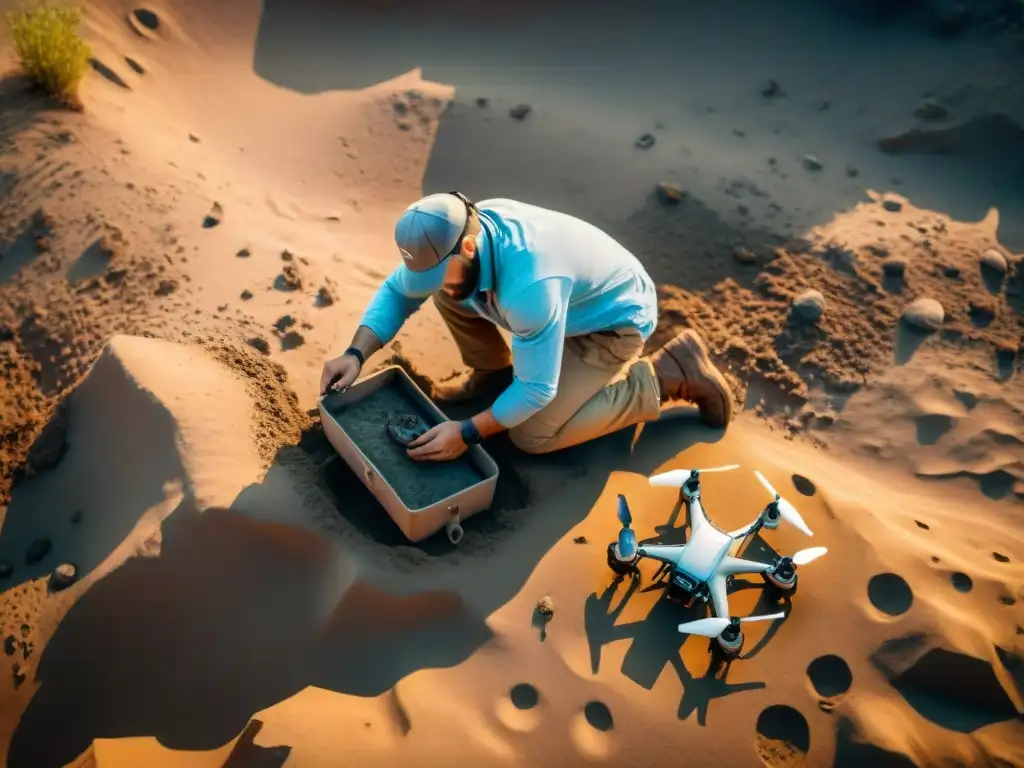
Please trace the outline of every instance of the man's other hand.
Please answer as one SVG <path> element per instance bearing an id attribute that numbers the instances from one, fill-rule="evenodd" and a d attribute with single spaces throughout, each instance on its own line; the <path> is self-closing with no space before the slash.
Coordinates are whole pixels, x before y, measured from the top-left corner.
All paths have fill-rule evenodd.
<path id="1" fill-rule="evenodd" d="M 431 429 L 409 444 L 407 455 L 412 459 L 418 461 L 449 461 L 460 457 L 468 448 L 462 437 L 461 426 L 459 422 L 453 421 L 445 421 Z"/>
<path id="2" fill-rule="evenodd" d="M 320 383 L 320 391 L 321 395 L 327 394 L 328 390 L 337 391 L 343 391 L 353 384 L 358 377 L 362 367 L 358 359 L 353 355 L 343 355 L 326 362 L 323 368 Z"/>

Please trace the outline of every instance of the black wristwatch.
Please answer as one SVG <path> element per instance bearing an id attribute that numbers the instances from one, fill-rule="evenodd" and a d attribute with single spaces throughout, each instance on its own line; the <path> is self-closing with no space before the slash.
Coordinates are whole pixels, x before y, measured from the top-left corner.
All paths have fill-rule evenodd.
<path id="1" fill-rule="evenodd" d="M 361 350 L 353 346 L 348 348 L 342 355 L 350 355 L 356 358 L 359 362 L 361 366 L 365 364 L 365 358 Z"/>
<path id="2" fill-rule="evenodd" d="M 476 445 L 482 442 L 482 436 L 471 419 L 467 419 L 460 422 L 461 432 L 462 439 L 466 445 Z"/>

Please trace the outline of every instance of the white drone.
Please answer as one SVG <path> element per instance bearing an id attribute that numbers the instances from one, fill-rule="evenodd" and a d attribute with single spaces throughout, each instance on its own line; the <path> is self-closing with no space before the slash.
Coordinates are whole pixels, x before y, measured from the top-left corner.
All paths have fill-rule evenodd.
<path id="1" fill-rule="evenodd" d="M 754 473 L 773 498 L 752 523 L 730 533 L 721 532 L 709 519 L 700 501 L 700 473 L 738 470 L 739 464 L 703 470 L 673 470 L 649 478 L 651 486 L 678 487 L 687 505 L 690 529 L 687 542 L 679 545 L 638 545 L 635 533 L 631 528 L 632 518 L 625 496 L 618 495 L 618 518 L 623 526 L 617 541 L 609 545 L 607 555 L 609 567 L 619 575 L 637 574 L 636 565 L 641 558 L 651 558 L 662 563 L 654 577 L 670 574 L 666 589 L 667 597 L 690 606 L 696 598 L 712 605 L 714 616 L 679 624 L 680 633 L 700 635 L 715 639 L 724 656 L 734 658 L 740 654 L 744 640 L 740 624 L 749 621 L 771 621 L 785 618 L 785 613 L 744 617 L 730 616 L 727 591 L 730 577 L 742 574 L 760 574 L 766 583 L 787 594 L 795 588 L 797 580 L 796 570 L 826 554 L 826 547 L 808 548 L 788 557 L 777 557 L 773 563 L 762 563 L 732 556 L 729 552 L 763 528 L 776 529 L 781 519 L 788 522 L 810 537 L 814 535 L 793 505 L 781 497 L 758 470 Z"/>

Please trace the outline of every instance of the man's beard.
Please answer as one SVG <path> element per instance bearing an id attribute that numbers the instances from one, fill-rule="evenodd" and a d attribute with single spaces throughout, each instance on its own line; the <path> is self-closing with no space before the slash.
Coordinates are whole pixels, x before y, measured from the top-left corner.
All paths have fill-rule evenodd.
<path id="1" fill-rule="evenodd" d="M 479 283 L 480 270 L 479 256 L 471 260 L 463 259 L 468 262 L 467 266 L 469 270 L 465 278 L 458 286 L 449 288 L 450 296 L 457 301 L 463 301 L 473 296 Z"/>

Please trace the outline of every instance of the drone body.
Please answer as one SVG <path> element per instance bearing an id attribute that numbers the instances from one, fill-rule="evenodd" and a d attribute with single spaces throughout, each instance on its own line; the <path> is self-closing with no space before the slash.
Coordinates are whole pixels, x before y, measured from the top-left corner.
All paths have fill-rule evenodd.
<path id="1" fill-rule="evenodd" d="M 704 635 L 716 639 L 720 651 L 728 658 L 734 658 L 741 652 L 744 639 L 739 627 L 742 621 L 785 619 L 785 613 L 739 618 L 729 615 L 728 586 L 731 577 L 742 574 L 760 574 L 767 584 L 784 593 L 792 592 L 797 582 L 796 569 L 828 552 L 824 547 L 803 550 L 790 557 L 777 558 L 770 564 L 734 557 L 730 551 L 763 528 L 775 529 L 781 520 L 786 520 L 809 536 L 813 535 L 795 508 L 778 495 L 759 471 L 754 473 L 774 497 L 748 526 L 727 533 L 717 528 L 710 520 L 701 502 L 700 485 L 700 470 L 673 470 L 650 478 L 650 484 L 656 486 L 678 486 L 687 505 L 690 527 L 689 539 L 682 545 L 638 545 L 631 525 L 632 519 L 625 496 L 618 496 L 618 517 L 623 526 L 617 541 L 608 546 L 608 566 L 619 575 L 636 574 L 640 558 L 650 558 L 661 562 L 655 578 L 667 574 L 666 596 L 690 606 L 696 599 L 711 605 L 715 617 L 680 624 L 679 632 Z M 736 464 L 703 472 L 734 470 Z"/>

